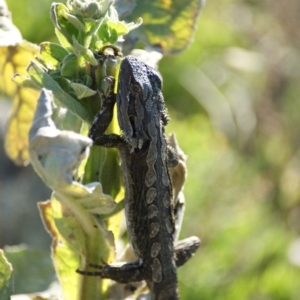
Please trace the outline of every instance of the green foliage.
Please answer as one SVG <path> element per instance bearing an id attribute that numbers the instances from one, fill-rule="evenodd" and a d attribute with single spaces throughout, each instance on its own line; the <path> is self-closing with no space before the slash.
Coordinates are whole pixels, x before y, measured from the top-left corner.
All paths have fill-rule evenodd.
<path id="1" fill-rule="evenodd" d="M 13 294 L 27 293 L 31 293 L 34 291 L 41 291 L 46 290 L 55 279 L 56 277 L 54 269 L 52 260 L 47 251 L 32 249 L 23 245 L 17 246 L 5 247 L 4 252 L 6 257 L 12 265 L 13 271 L 13 283 L 14 281 L 13 290 Z"/>
<path id="2" fill-rule="evenodd" d="M 12 266 L 7 260 L 4 254 L 3 250 L 0 249 L 0 295 L 1 299 L 6 300 L 10 299 L 10 297 L 12 290 L 13 283 L 12 270 Z"/>
<path id="3" fill-rule="evenodd" d="M 14 77 L 15 82 L 22 86 L 30 86 L 37 89 L 46 88 L 53 91 L 56 98 L 59 102 L 84 121 L 91 123 L 94 117 L 95 112 L 88 109 L 91 105 L 86 102 L 77 101 L 82 99 L 94 96 L 97 92 L 97 88 L 104 85 L 103 80 L 106 76 L 111 76 L 116 77 L 116 71 L 119 61 L 117 57 L 121 55 L 118 47 L 114 45 L 122 36 L 140 25 L 142 21 L 140 19 L 137 24 L 118 21 L 118 15 L 110 1 L 95 2 L 91 1 L 86 2 L 74 1 L 69 0 L 66 6 L 61 3 L 53 3 L 51 6 L 51 18 L 61 45 L 47 42 L 42 43 L 40 49 L 40 54 L 37 58 L 41 66 L 35 62 L 31 62 L 27 69 L 28 76 L 24 76 L 17 74 Z M 101 62 L 101 54 L 107 54 L 107 48 L 117 53 L 114 59 L 105 59 Z M 102 74 L 97 79 L 97 83 L 91 82 L 94 75 L 94 68 L 98 69 L 97 74 Z M 100 100 L 98 96 L 94 101 L 98 103 L 97 108 L 98 110 Z M 108 67 L 108 60 L 113 66 Z M 96 58 L 95 54 L 99 55 L 99 59 Z"/>

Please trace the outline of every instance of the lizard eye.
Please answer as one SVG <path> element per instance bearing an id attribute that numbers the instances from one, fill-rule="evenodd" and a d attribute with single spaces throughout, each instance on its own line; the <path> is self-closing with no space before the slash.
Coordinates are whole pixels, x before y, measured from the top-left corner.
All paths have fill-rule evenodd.
<path id="1" fill-rule="evenodd" d="M 138 83 L 134 83 L 131 85 L 130 92 L 131 92 L 135 94 L 139 94 L 141 92 L 141 88 L 139 84 Z"/>

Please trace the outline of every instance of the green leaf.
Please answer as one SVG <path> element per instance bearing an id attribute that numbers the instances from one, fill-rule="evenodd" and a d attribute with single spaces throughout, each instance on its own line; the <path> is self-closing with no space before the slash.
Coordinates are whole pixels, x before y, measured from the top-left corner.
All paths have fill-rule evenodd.
<path id="1" fill-rule="evenodd" d="M 73 53 L 73 49 L 70 42 L 68 40 L 59 30 L 58 28 L 55 28 L 55 33 L 60 43 L 68 52 Z"/>
<path id="2" fill-rule="evenodd" d="M 89 22 L 90 21 L 85 20 L 85 31 L 86 39 L 84 45 L 87 47 L 89 47 L 90 43 L 90 39 L 87 38 L 91 36 L 97 31 L 101 24 L 101 22 L 97 22 L 93 21 Z"/>
<path id="3" fill-rule="evenodd" d="M 29 88 L 35 90 L 39 90 L 39 86 L 35 84 L 35 83 L 29 76 L 25 76 L 21 75 L 19 76 L 13 76 L 14 80 L 13 78 L 14 83 L 15 83 L 23 88 Z"/>
<path id="4" fill-rule="evenodd" d="M 88 62 L 93 66 L 97 66 L 99 64 L 94 56 L 93 52 L 89 49 L 81 45 L 73 35 L 73 41 L 74 53 L 79 57 L 81 56 Z"/>
<path id="5" fill-rule="evenodd" d="M 72 44 L 72 36 L 78 37 L 79 35 L 80 30 L 66 19 L 65 16 L 69 12 L 68 8 L 64 5 L 60 3 L 53 3 L 51 7 L 51 11 L 50 16 L 51 14 L 51 19 L 54 25 L 62 34 L 69 43 Z"/>
<path id="6" fill-rule="evenodd" d="M 116 32 L 119 36 L 127 34 L 129 31 L 127 27 L 125 22 L 118 21 L 118 22 L 108 20 L 107 23 L 109 30 L 115 30 Z"/>
<path id="7" fill-rule="evenodd" d="M 76 54 L 68 54 L 64 59 L 61 66 L 60 70 L 61 76 L 65 77 L 69 79 L 75 79 L 80 78 L 80 74 L 81 72 L 79 64 L 79 60 Z"/>
<path id="8" fill-rule="evenodd" d="M 91 18 L 96 15 L 100 13 L 101 11 L 101 7 L 99 3 L 97 2 L 91 2 L 87 3 L 83 12 L 83 17 L 86 18 Z"/>
<path id="9" fill-rule="evenodd" d="M 85 30 L 84 24 L 75 16 L 67 12 L 66 10 L 62 9 L 60 12 L 62 17 L 68 21 L 70 23 L 80 32 L 84 32 Z"/>
<path id="10" fill-rule="evenodd" d="M 55 272 L 50 255 L 50 252 L 46 251 L 29 248 L 23 245 L 18 246 L 5 246 L 4 251 L 6 256 L 12 264 L 14 272 L 14 293 L 31 293 L 46 290 L 52 282 L 56 280 Z M 0 270 L 2 270 L 1 266 Z"/>
<path id="11" fill-rule="evenodd" d="M 9 300 L 12 291 L 13 281 L 12 273 L 13 271 L 12 266 L 8 261 L 4 255 L 4 253 L 2 249 L 0 249 L 0 299 L 5 300 Z"/>
<path id="12" fill-rule="evenodd" d="M 163 54 L 175 54 L 182 51 L 192 42 L 198 17 L 204 1 L 202 0 L 188 0 L 184 1 L 178 0 L 163 1 L 157 0 L 151 1 L 141 0 L 134 1 L 136 5 L 131 14 L 126 19 L 126 21 L 130 21 L 138 19 L 140 16 L 143 20 L 143 24 L 137 29 L 133 31 L 130 35 L 138 37 L 145 45 L 155 47 L 156 51 L 158 46 Z"/>
<path id="13" fill-rule="evenodd" d="M 98 92 L 89 88 L 85 85 L 77 83 L 72 82 L 70 85 L 74 91 L 78 99 L 80 99 L 92 96 L 96 94 Z"/>
<path id="14" fill-rule="evenodd" d="M 109 32 L 109 28 L 106 22 L 103 22 L 100 27 L 97 33 L 100 39 L 103 43 L 107 43 L 109 40 L 110 33 Z"/>
<path id="15" fill-rule="evenodd" d="M 118 40 L 118 34 L 116 30 L 115 29 L 111 29 L 110 32 L 109 43 L 111 44 L 115 44 Z"/>
<path id="16" fill-rule="evenodd" d="M 107 154 L 107 149 L 103 147 L 93 146 L 92 146 L 90 150 L 90 156 L 89 154 L 88 160 L 85 167 L 84 174 L 83 183 L 85 184 L 90 182 L 99 181 L 100 183 L 100 180 L 103 169 L 104 164 L 106 160 Z"/>
<path id="17" fill-rule="evenodd" d="M 28 74 L 30 75 L 35 84 L 41 87 L 39 88 L 44 88 L 48 89 L 52 91 L 55 97 L 62 105 L 66 107 L 76 115 L 88 123 L 92 123 L 94 117 L 78 100 L 73 98 L 60 87 L 58 83 L 40 67 L 35 63 L 31 62 L 27 69 Z M 13 78 L 20 76 L 18 73 Z"/>
<path id="18" fill-rule="evenodd" d="M 40 52 L 38 57 L 49 70 L 54 70 L 58 68 L 59 68 L 60 64 L 63 60 L 69 53 L 65 48 L 57 44 L 49 42 L 44 42 L 40 44 Z"/>
<path id="19" fill-rule="evenodd" d="M 119 37 L 124 36 L 122 35 L 128 34 L 128 32 L 138 27 L 142 24 L 142 20 L 143 19 L 139 18 L 136 23 L 132 22 L 131 23 L 127 23 L 123 21 L 119 21 L 117 17 L 118 16 L 106 20 L 102 23 L 97 33 L 100 39 L 103 43 L 107 43 L 114 44 L 118 41 Z"/>

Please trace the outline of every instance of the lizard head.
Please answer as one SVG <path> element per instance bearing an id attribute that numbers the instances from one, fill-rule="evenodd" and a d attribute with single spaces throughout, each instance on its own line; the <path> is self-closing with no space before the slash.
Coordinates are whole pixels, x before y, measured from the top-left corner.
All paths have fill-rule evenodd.
<path id="1" fill-rule="evenodd" d="M 151 139 L 148 128 L 149 128 L 149 124 L 154 122 L 159 127 L 162 120 L 162 125 L 166 125 L 167 121 L 167 116 L 162 93 L 162 77 L 158 71 L 139 60 L 133 56 L 127 56 L 122 61 L 119 75 L 117 97 L 118 121 L 124 137 L 126 141 L 130 144 L 132 148 L 137 148 L 141 149 L 143 145 L 146 141 Z"/>

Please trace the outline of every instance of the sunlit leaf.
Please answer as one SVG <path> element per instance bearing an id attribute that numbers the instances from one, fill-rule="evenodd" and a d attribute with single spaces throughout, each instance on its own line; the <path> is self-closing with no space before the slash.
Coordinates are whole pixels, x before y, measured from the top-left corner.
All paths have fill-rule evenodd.
<path id="1" fill-rule="evenodd" d="M 60 32 L 58 28 L 55 28 L 55 33 L 61 45 L 67 50 L 71 53 L 73 52 L 73 49 L 71 45 L 65 36 Z"/>
<path id="2" fill-rule="evenodd" d="M 27 135 L 35 107 L 36 97 L 36 92 L 29 90 L 22 90 L 14 83 L 11 80 L 12 75 L 17 72 L 24 73 L 26 67 L 37 52 L 38 48 L 36 45 L 23 41 L 19 30 L 15 27 L 11 21 L 9 12 L 4 1 L 1 1 L 0 6 L 1 11 L 0 18 L 0 93 L 1 93 L 14 98 L 13 107 L 7 126 L 7 131 L 5 139 L 5 149 L 8 155 L 16 164 L 23 165 L 28 161 L 28 149 Z"/>
<path id="3" fill-rule="evenodd" d="M 52 238 L 52 257 L 55 268 L 61 284 L 63 293 L 64 299 L 78 299 L 78 288 L 80 279 L 79 275 L 75 271 L 78 267 L 79 262 L 78 259 L 78 255 L 59 232 L 55 224 L 53 213 L 50 201 L 37 203 L 38 205 L 42 219 L 47 230 Z"/>
<path id="4" fill-rule="evenodd" d="M 114 20 L 108 20 L 101 25 L 98 31 L 98 34 L 100 38 L 104 43 L 108 42 L 112 44 L 116 43 L 119 37 L 124 35 L 128 33 L 130 31 L 138 27 L 142 24 L 142 20 L 143 19 L 139 18 L 136 23 L 132 22 L 131 23 L 127 23 L 123 21 L 119 21 L 118 19 Z"/>
<path id="5" fill-rule="evenodd" d="M 72 36 L 78 37 L 79 33 L 79 30 L 73 24 L 66 20 L 67 19 L 63 16 L 69 12 L 69 10 L 64 4 L 60 3 L 53 3 L 51 7 L 51 19 L 56 29 L 60 31 L 64 36 L 69 43 L 72 44 Z"/>
<path id="6" fill-rule="evenodd" d="M 196 27 L 197 19 L 204 1 L 202 0 L 185 0 L 187 1 L 173 0 L 164 1 L 158 0 L 151 1 L 143 0 L 130 1 L 135 3 L 135 7 L 126 19 L 128 21 L 137 20 L 140 16 L 143 20 L 143 24 L 132 32 L 129 35 L 136 36 L 147 45 L 160 50 L 165 54 L 175 54 L 184 50 L 192 41 Z"/>
<path id="7" fill-rule="evenodd" d="M 93 66 L 97 66 L 99 64 L 94 56 L 93 52 L 89 49 L 83 46 L 79 43 L 78 43 L 77 39 L 73 36 L 72 41 L 73 39 L 73 43 L 74 51 L 78 57 L 82 56 L 85 60 Z"/>
<path id="8" fill-rule="evenodd" d="M 28 67 L 27 71 L 33 81 L 37 85 L 41 88 L 43 87 L 52 91 L 55 97 L 62 105 L 66 107 L 76 115 L 81 118 L 81 119 L 91 123 L 93 120 L 93 115 L 87 111 L 87 109 L 76 99 L 75 99 L 63 90 L 55 80 L 49 75 L 37 64 L 32 61 Z M 20 75 L 16 74 L 13 79 L 14 79 Z"/>
<path id="9" fill-rule="evenodd" d="M 10 117 L 8 121 L 6 134 L 5 137 L 5 149 L 7 154 L 16 164 L 21 165 L 27 164 L 29 159 L 28 150 L 28 135 L 29 129 L 31 125 L 36 104 L 37 92 L 33 90 L 18 87 L 15 94 L 14 99 L 13 105 Z"/>
<path id="10" fill-rule="evenodd" d="M 18 165 L 25 165 L 28 161 L 28 133 L 32 120 L 35 108 L 38 93 L 33 90 L 18 87 L 11 79 L 12 75 L 17 72 L 24 73 L 26 68 L 30 61 L 37 52 L 38 50 L 37 46 L 26 42 L 23 43 L 14 47 L 4 47 L 0 48 L 0 90 L 9 96 L 13 97 L 13 105 L 10 116 L 8 120 L 7 129 L 5 137 L 5 149 L 8 156 Z"/>
<path id="11" fill-rule="evenodd" d="M 127 27 L 128 27 L 126 23 L 124 22 L 118 21 L 116 22 L 107 20 L 109 21 L 107 21 L 108 27 L 111 29 L 109 30 L 115 29 L 118 34 L 119 35 L 123 35 L 128 33 L 129 31 Z"/>
<path id="12" fill-rule="evenodd" d="M 0 92 L 12 96 L 14 95 L 17 89 L 16 84 L 11 81 L 11 78 L 14 73 L 18 73 L 25 74 L 26 68 L 30 62 L 34 57 L 34 55 L 38 53 L 38 46 L 25 41 L 21 42 L 23 43 L 17 45 L 13 47 L 12 46 L 8 47 L 0 47 L 0 74 L 1 78 L 0 83 Z"/>
<path id="13" fill-rule="evenodd" d="M 13 107 L 8 121 L 5 139 L 5 149 L 7 154 L 16 164 L 21 165 L 26 164 L 28 160 L 28 145 L 27 136 L 33 115 L 37 98 L 37 94 L 35 91 L 27 89 L 22 89 L 13 82 L 11 80 L 12 75 L 17 72 L 25 73 L 25 69 L 38 50 L 37 46 L 24 41 L 22 43 L 15 46 L 3 47 L 0 48 L 0 92 L 5 94 L 13 98 Z"/>
<path id="14" fill-rule="evenodd" d="M 11 264 L 9 263 L 4 255 L 4 251 L 0 249 L 0 299 L 7 300 L 9 300 L 12 291 L 13 283 L 12 272 L 13 272 Z"/>
<path id="15" fill-rule="evenodd" d="M 60 64 L 63 60 L 69 53 L 66 49 L 59 45 L 54 43 L 46 42 L 44 42 L 40 44 L 40 48 L 39 59 L 41 59 L 46 67 L 51 70 L 54 70 L 58 68 Z"/>
<path id="16" fill-rule="evenodd" d="M 71 83 L 70 85 L 74 91 L 78 99 L 82 99 L 83 98 L 92 96 L 96 94 L 98 92 L 94 90 L 93 90 L 82 84 L 75 83 Z"/>

